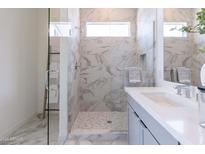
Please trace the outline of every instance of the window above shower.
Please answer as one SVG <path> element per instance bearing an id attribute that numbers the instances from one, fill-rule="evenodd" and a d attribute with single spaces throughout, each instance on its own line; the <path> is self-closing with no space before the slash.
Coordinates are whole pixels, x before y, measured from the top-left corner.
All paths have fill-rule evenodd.
<path id="1" fill-rule="evenodd" d="M 130 31 L 130 22 L 87 22 L 86 25 L 86 36 L 89 37 L 129 37 L 131 36 Z"/>
<path id="2" fill-rule="evenodd" d="M 163 28 L 164 33 L 164 37 L 180 37 L 184 38 L 182 37 L 187 37 L 187 33 L 185 32 L 180 31 L 180 30 L 183 26 L 187 26 L 187 23 L 185 22 L 164 22 L 164 28 L 163 26 L 164 30 Z"/>

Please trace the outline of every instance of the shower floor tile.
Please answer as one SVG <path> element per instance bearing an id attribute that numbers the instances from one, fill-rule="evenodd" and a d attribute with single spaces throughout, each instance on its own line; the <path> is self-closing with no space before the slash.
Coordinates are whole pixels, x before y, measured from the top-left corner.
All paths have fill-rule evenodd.
<path id="1" fill-rule="evenodd" d="M 122 132 L 127 132 L 127 125 L 128 127 L 127 120 L 127 112 L 80 112 L 77 117 L 71 130 L 71 134 L 99 134 L 113 132 L 119 132 L 124 133 Z"/>
<path id="2" fill-rule="evenodd" d="M 69 136 L 69 138 L 65 143 L 65 144 L 70 145 L 126 145 L 128 144 L 127 125 L 127 112 L 80 112 L 77 117 L 72 128 L 71 133 Z"/>

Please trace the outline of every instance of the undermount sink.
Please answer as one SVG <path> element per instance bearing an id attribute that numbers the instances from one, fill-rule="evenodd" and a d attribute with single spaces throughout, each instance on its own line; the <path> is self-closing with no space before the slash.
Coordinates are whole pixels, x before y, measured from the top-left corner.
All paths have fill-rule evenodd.
<path id="1" fill-rule="evenodd" d="M 154 102 L 160 105 L 161 105 L 167 106 L 178 107 L 182 106 L 181 102 L 178 101 L 180 100 L 177 100 L 176 96 L 165 92 L 143 92 L 142 95 L 143 95 Z"/>

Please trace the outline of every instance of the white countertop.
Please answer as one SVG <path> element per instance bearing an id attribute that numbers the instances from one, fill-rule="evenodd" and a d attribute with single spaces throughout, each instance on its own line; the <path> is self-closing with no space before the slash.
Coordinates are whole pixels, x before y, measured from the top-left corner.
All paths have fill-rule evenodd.
<path id="1" fill-rule="evenodd" d="M 133 99 L 137 101 L 139 105 L 140 105 L 157 121 L 174 137 L 182 144 L 205 144 L 205 128 L 202 128 L 198 123 L 198 106 L 197 102 L 191 101 L 190 99 L 184 98 L 181 96 L 179 96 L 174 93 L 166 88 L 158 87 L 126 87 L 125 90 Z M 161 105 L 154 102 L 143 94 L 145 92 L 163 92 L 170 93 L 173 97 L 179 101 L 183 102 L 183 105 L 179 106 L 171 106 Z"/>

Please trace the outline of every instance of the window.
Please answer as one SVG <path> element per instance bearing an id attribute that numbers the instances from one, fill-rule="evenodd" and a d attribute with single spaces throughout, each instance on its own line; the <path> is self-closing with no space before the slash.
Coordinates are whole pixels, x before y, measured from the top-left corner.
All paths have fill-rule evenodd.
<path id="1" fill-rule="evenodd" d="M 187 23 L 185 22 L 164 22 L 164 37 L 187 37 L 187 33 L 185 32 L 180 31 L 180 30 L 183 26 L 187 26 Z"/>
<path id="2" fill-rule="evenodd" d="M 71 35 L 71 28 L 72 30 L 71 22 L 51 22 L 50 25 L 50 37 L 70 37 Z"/>
<path id="3" fill-rule="evenodd" d="M 130 22 L 87 22 L 86 25 L 86 36 L 89 37 L 129 37 L 130 35 Z"/>

